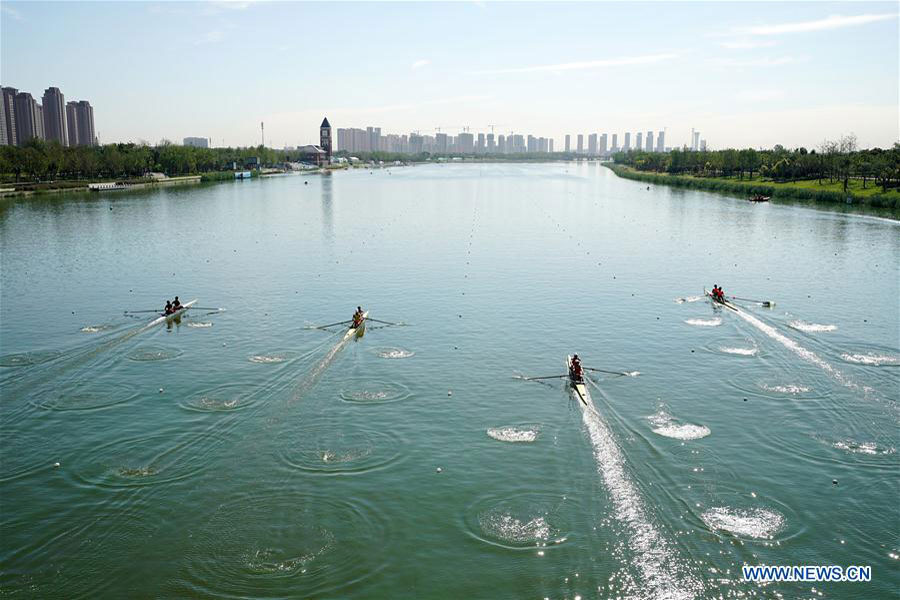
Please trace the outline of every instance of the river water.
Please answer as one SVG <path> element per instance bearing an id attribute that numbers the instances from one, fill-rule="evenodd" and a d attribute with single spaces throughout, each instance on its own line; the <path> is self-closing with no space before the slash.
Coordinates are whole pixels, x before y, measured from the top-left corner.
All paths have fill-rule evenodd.
<path id="1" fill-rule="evenodd" d="M 6 200 L 0 213 L 0 380 L 3 389 L 0 428 L 0 595 L 14 597 L 647 598 L 894 598 L 899 585 L 898 423 L 900 222 L 786 204 L 757 204 L 704 192 L 675 190 L 622 180 L 597 163 L 433 165 L 298 176 L 148 191 Z M 742 580 L 741 565 L 864 565 L 873 568 L 869 583 L 754 583 Z M 560 378 L 526 382 L 518 376 L 558 376 L 568 353 L 579 352 L 587 366 L 629 374 L 593 373 L 593 409 L 582 409 Z M 146 327 L 154 309 L 176 294 L 199 305 L 178 323 Z M 360 339 L 310 327 L 347 319 L 359 304 L 375 318 Z M 716 282 L 735 296 L 777 302 L 772 309 L 744 301 L 739 312 L 712 307 L 701 293 Z"/>

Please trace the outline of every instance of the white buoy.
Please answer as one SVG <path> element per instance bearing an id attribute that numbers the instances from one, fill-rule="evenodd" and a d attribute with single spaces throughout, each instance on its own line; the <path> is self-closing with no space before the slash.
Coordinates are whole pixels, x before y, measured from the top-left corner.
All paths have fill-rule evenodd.
<path id="1" fill-rule="evenodd" d="M 53 464 L 54 468 L 59 468 L 61 466 L 60 462 L 56 462 Z"/>
<path id="2" fill-rule="evenodd" d="M 163 388 L 159 388 L 159 393 L 163 393 L 164 391 L 164 389 Z"/>
<path id="3" fill-rule="evenodd" d="M 452 396 L 452 391 L 448 390 L 448 396 Z"/>
<path id="4" fill-rule="evenodd" d="M 441 467 L 437 467 L 436 470 L 437 473 L 441 473 L 442 472 L 442 468 Z"/>

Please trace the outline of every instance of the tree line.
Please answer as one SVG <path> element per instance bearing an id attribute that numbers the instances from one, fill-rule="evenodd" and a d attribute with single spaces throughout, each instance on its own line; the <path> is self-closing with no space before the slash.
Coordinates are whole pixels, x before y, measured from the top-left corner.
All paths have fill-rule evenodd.
<path id="1" fill-rule="evenodd" d="M 807 150 L 803 147 L 790 150 L 778 144 L 772 150 L 732 149 L 713 151 L 694 151 L 686 148 L 673 150 L 668 153 L 651 153 L 640 151 L 618 152 L 613 157 L 615 162 L 638 170 L 691 175 L 701 177 L 732 177 L 753 179 L 754 174 L 761 178 L 779 182 L 806 180 L 842 182 L 845 194 L 851 179 L 861 179 L 864 189 L 871 179 L 882 187 L 883 192 L 900 185 L 900 143 L 895 143 L 891 149 L 876 148 L 858 151 L 856 136 L 848 135 L 834 141 L 825 141 L 816 149 Z"/>
<path id="2" fill-rule="evenodd" d="M 235 164 L 242 169 L 250 158 L 258 158 L 261 165 L 283 163 L 296 158 L 297 153 L 263 147 L 235 148 L 203 148 L 175 145 L 165 140 L 155 147 L 145 143 L 109 144 L 98 146 L 83 146 L 65 147 L 54 141 L 49 142 L 34 138 L 22 146 L 0 146 L 0 175 L 7 180 L 19 180 L 41 181 L 62 179 L 141 178 L 153 171 L 173 176 L 228 170 Z"/>

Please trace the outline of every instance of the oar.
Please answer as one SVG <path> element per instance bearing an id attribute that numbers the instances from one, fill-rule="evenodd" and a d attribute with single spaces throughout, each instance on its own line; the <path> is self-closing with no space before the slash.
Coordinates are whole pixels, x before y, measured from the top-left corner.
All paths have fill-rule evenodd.
<path id="1" fill-rule="evenodd" d="M 585 367 L 581 367 L 585 370 L 599 372 L 603 373 L 616 375 L 633 377 L 637 376 L 638 372 L 622 372 L 593 368 Z"/>
<path id="2" fill-rule="evenodd" d="M 765 307 L 770 307 L 775 305 L 775 301 L 760 300 L 750 299 L 733 296 L 730 296 L 731 299 L 749 302 L 753 302 L 758 303 Z"/>
<path id="3" fill-rule="evenodd" d="M 328 327 L 345 324 L 351 322 L 351 320 L 347 320 L 339 322 L 338 322 L 322 326 L 313 326 L 309 328 L 320 329 L 324 329 Z"/>
<path id="4" fill-rule="evenodd" d="M 123 312 L 126 314 L 149 313 L 159 313 L 163 311 L 163 309 L 151 309 L 147 310 L 127 310 Z"/>
<path id="5" fill-rule="evenodd" d="M 367 317 L 365 320 L 380 323 L 382 323 L 386 325 L 399 326 L 405 326 L 405 324 L 403 323 L 396 323 L 384 321 L 372 318 Z"/>
<path id="6" fill-rule="evenodd" d="M 559 378 L 564 378 L 569 376 L 567 375 L 557 375 L 555 376 L 548 376 L 534 377 L 514 376 L 514 378 L 518 378 L 529 381 L 536 380 L 550 379 Z"/>
<path id="7" fill-rule="evenodd" d="M 225 308 L 217 307 L 202 307 L 192 306 L 187 308 L 198 310 L 222 311 L 223 311 L 227 310 Z"/>

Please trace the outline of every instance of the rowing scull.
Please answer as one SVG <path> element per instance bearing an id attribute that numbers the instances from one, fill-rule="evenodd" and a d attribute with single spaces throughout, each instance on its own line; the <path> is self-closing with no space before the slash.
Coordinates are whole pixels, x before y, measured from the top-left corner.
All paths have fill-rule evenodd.
<path id="1" fill-rule="evenodd" d="M 365 325 L 368 313 L 368 310 L 362 314 L 360 321 L 360 325 L 356 327 L 351 326 L 342 338 L 342 342 L 344 342 L 355 336 L 361 337 L 365 331 Z"/>
<path id="2" fill-rule="evenodd" d="M 145 326 L 148 328 L 164 322 L 169 323 L 179 318 L 191 307 L 197 302 L 197 298 L 184 304 L 176 311 L 168 315 L 162 314 Z"/>
<path id="3" fill-rule="evenodd" d="M 579 378 L 576 376 L 572 366 L 572 356 L 566 356 L 566 366 L 570 383 L 574 390 L 575 394 L 584 406 L 589 406 L 592 401 L 583 376 Z"/>

